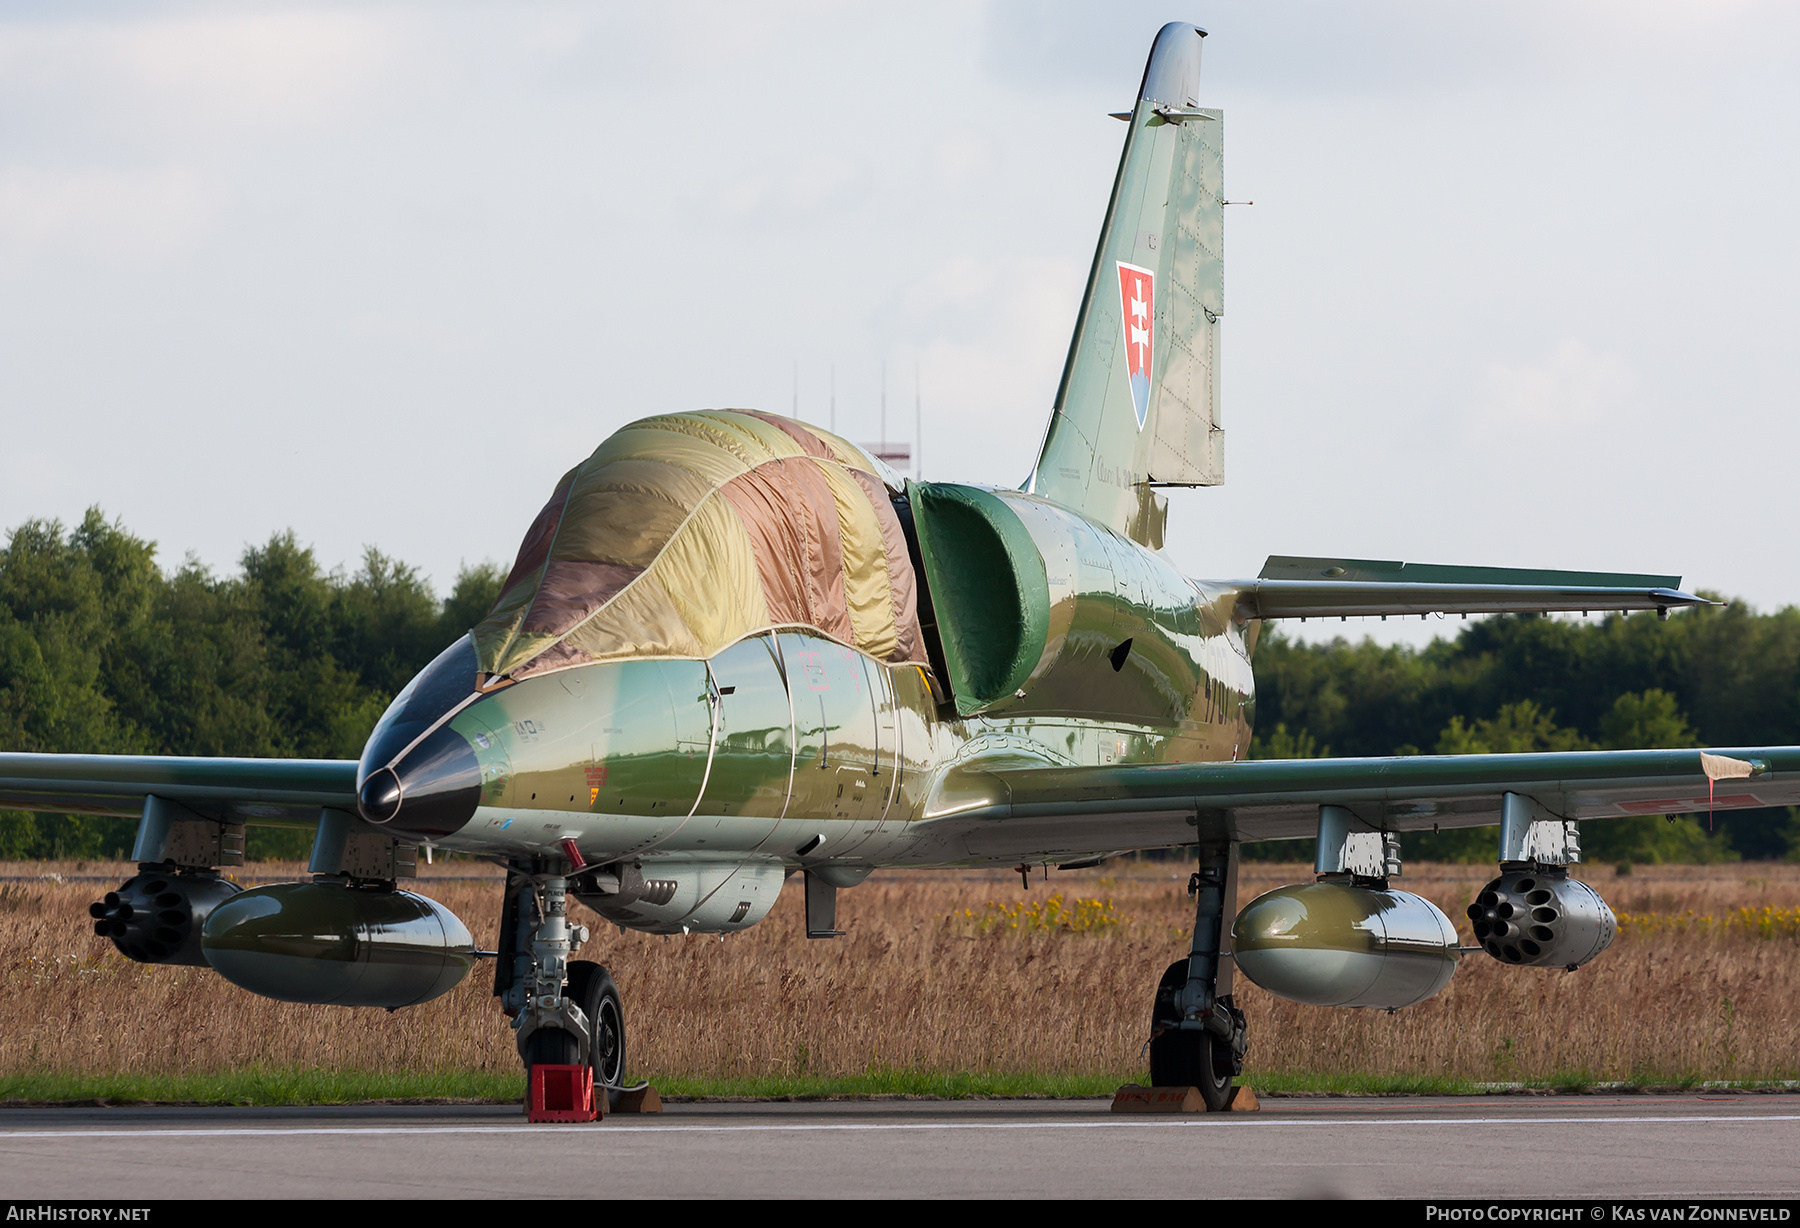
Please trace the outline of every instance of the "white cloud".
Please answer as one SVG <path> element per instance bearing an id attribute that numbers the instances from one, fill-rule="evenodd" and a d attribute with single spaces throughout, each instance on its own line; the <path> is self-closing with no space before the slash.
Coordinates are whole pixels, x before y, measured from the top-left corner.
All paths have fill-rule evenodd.
<path id="1" fill-rule="evenodd" d="M 379 79 L 392 54 L 385 22 L 355 10 L 226 12 L 110 22 L 20 23 L 0 28 L 0 77 L 6 93 L 28 104 L 9 106 L 14 122 L 29 122 L 33 95 L 65 102 L 75 95 L 89 100 L 114 123 L 150 132 L 173 124 L 237 130 L 309 124 L 343 115 L 367 85 Z"/>
<path id="2" fill-rule="evenodd" d="M 1475 406 L 1473 425 L 1483 433 L 1516 431 L 1520 429 L 1560 431 L 1577 430 L 1602 422 L 1631 407 L 1642 385 L 1635 370 L 1621 354 L 1609 351 L 1597 351 L 1578 340 L 1565 338 L 1540 360 L 1522 364 L 1490 363 Z"/>
<path id="3" fill-rule="evenodd" d="M 186 249 L 222 210 L 224 195 L 191 171 L 180 169 L 125 171 L 109 169 L 55 170 L 14 166 L 0 172 L 0 253 L 13 260 L 53 253 L 81 260 L 157 262 Z"/>
<path id="4" fill-rule="evenodd" d="M 927 286 L 939 292 L 946 313 L 931 316 L 932 329 L 918 340 L 924 386 L 928 475 L 936 479 L 1016 482 L 1026 477 L 1050 411 L 1081 288 L 1084 265 L 1072 260 L 1024 259 L 993 270 L 964 261 L 948 262 L 907 292 L 911 296 Z"/>
<path id="5" fill-rule="evenodd" d="M 763 170 L 736 180 L 720 190 L 719 197 L 728 212 L 740 216 L 763 211 L 775 214 L 809 214 L 840 201 L 863 177 L 858 165 L 845 159 L 827 156 L 807 159 L 779 172 Z"/>
<path id="6" fill-rule="evenodd" d="M 941 187 L 952 188 L 965 187 L 984 179 L 993 171 L 999 159 L 993 140 L 986 133 L 966 129 L 948 133 L 938 139 L 931 150 L 930 163 L 933 178 Z"/>
<path id="7" fill-rule="evenodd" d="M 910 322 L 932 315 L 946 308 L 979 308 L 996 283 L 997 271 L 991 264 L 964 256 L 941 262 L 901 289 L 899 300 L 902 317 Z"/>

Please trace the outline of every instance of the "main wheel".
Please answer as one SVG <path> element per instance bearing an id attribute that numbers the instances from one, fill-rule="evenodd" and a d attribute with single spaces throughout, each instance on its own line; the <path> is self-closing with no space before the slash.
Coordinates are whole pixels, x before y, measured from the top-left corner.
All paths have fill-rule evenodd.
<path id="1" fill-rule="evenodd" d="M 1224 1111 L 1231 1099 L 1232 1079 L 1229 1053 L 1223 1041 L 1209 1033 L 1195 1030 L 1176 1030 L 1172 1028 L 1154 1037 L 1150 1046 L 1151 1081 L 1155 1087 L 1198 1087 L 1208 1112 Z"/>
<path id="2" fill-rule="evenodd" d="M 1233 1075 L 1233 1061 L 1229 1043 L 1205 1031 L 1179 1029 L 1175 1001 L 1187 981 L 1189 961 L 1179 960 L 1169 966 L 1159 984 L 1153 1007 L 1153 1035 L 1150 1045 L 1151 1084 L 1157 1087 L 1198 1087 L 1208 1111 L 1222 1111 L 1230 1101 Z"/>
<path id="3" fill-rule="evenodd" d="M 592 1041 L 590 1055 L 596 1087 L 622 1088 L 626 1069 L 626 1051 L 621 998 L 609 973 L 601 965 L 587 961 L 572 961 L 568 967 L 567 996 L 582 1009 L 588 1021 Z"/>

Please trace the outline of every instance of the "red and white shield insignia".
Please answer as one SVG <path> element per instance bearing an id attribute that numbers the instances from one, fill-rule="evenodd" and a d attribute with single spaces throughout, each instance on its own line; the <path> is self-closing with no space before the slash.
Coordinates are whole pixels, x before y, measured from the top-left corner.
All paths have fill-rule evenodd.
<path id="1" fill-rule="evenodd" d="M 1121 311 L 1129 384 L 1139 427 L 1143 428 L 1147 415 L 1153 367 L 1154 302 L 1154 273 L 1150 270 L 1118 261 L 1121 302 Z"/>

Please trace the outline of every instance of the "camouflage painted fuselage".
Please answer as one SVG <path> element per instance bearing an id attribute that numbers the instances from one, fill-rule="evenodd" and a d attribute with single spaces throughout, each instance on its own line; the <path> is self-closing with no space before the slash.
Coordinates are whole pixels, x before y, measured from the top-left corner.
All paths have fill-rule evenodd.
<path id="1" fill-rule="evenodd" d="M 1038 557 L 1017 564 L 1044 577 L 1048 622 L 1035 663 L 1017 689 L 965 716 L 937 699 L 924 666 L 880 662 L 807 627 L 780 628 L 748 636 L 708 660 L 662 658 L 603 662 L 527 678 L 471 702 L 448 723 L 480 763 L 481 796 L 473 817 L 456 831 L 419 835 L 443 848 L 524 856 L 562 856 L 562 841 L 573 840 L 588 863 L 661 860 L 758 861 L 808 867 L 1060 860 L 1131 844 L 1099 834 L 1080 847 L 1007 831 L 1005 824 L 958 822 L 957 813 L 993 803 L 980 769 L 998 765 L 1089 765 L 1229 760 L 1247 753 L 1254 688 L 1243 624 L 1232 621 L 1233 590 L 1210 591 L 1182 577 L 1163 557 L 1039 497 L 1003 490 L 985 493 L 1017 517 Z"/>

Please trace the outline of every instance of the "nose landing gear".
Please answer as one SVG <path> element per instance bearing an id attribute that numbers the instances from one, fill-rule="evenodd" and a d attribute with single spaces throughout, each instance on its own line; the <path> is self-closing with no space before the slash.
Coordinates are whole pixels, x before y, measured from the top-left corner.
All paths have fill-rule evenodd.
<path id="1" fill-rule="evenodd" d="M 593 1070 L 595 1092 L 616 1103 L 625 1086 L 626 1040 L 621 997 L 609 972 L 596 962 L 569 959 L 589 937 L 587 927 L 568 923 L 566 876 L 515 869 L 509 877 L 494 990 L 516 1033 L 516 1045 L 528 1073 L 533 1066 L 589 1065 Z"/>

